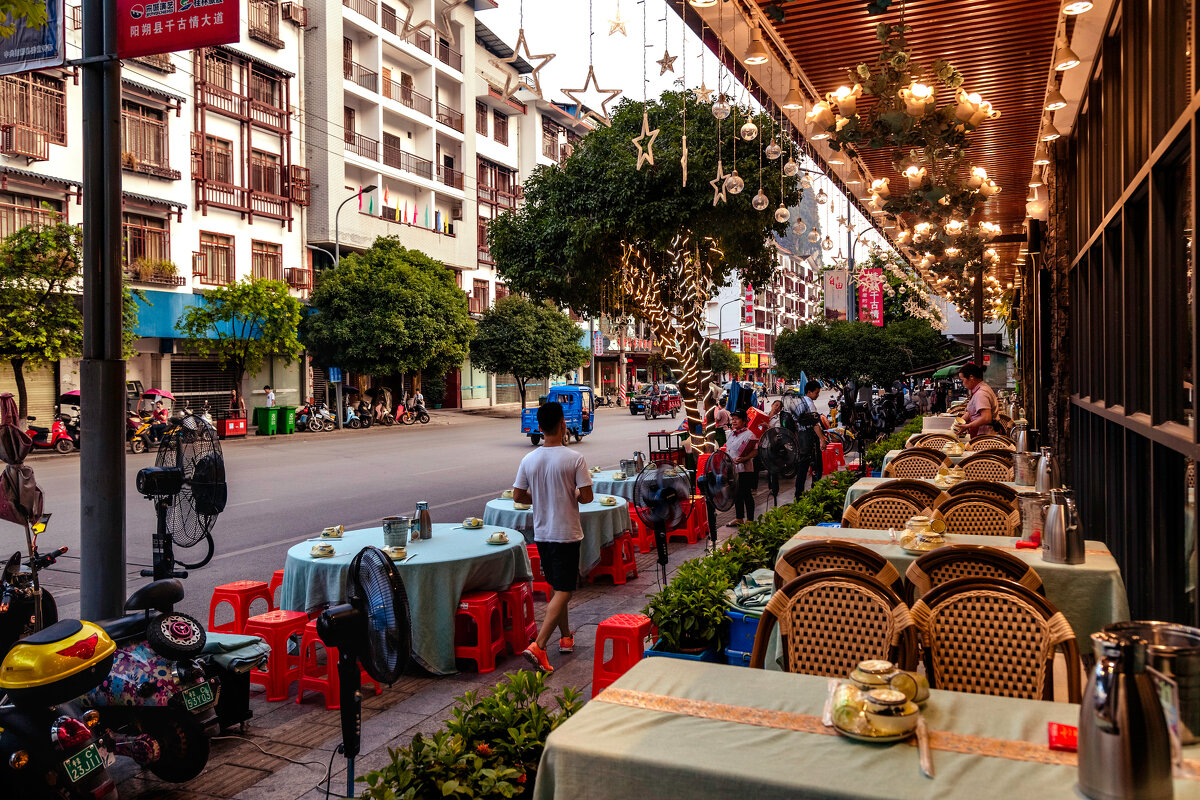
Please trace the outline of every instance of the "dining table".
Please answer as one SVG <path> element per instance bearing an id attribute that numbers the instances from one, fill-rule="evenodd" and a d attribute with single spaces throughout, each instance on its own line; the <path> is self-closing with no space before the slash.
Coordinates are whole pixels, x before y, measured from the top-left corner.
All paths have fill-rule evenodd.
<path id="1" fill-rule="evenodd" d="M 593 501 L 579 506 L 580 520 L 583 533 L 580 556 L 580 574 L 585 577 L 600 561 L 602 548 L 612 544 L 615 538 L 629 529 L 630 525 L 628 500 L 610 494 L 616 502 L 608 506 L 600 501 L 605 495 L 596 492 Z M 496 498 L 486 504 L 483 516 L 485 526 L 501 526 L 521 531 L 527 542 L 533 542 L 533 509 L 516 509 L 512 499 Z"/>
<path id="2" fill-rule="evenodd" d="M 438 675 L 456 673 L 454 650 L 455 614 L 463 592 L 504 590 L 515 582 L 532 580 L 533 575 L 523 536 L 516 530 L 487 524 L 478 530 L 463 529 L 461 524 L 434 523 L 430 539 L 408 542 L 406 560 L 394 562 L 405 589 L 410 614 L 412 655 L 423 668 Z M 280 593 L 280 608 L 301 612 L 346 600 L 351 559 L 365 546 L 384 546 L 382 527 L 345 532 L 342 538 L 330 541 L 336 555 L 317 559 L 311 556 L 311 546 L 321 540 L 306 540 L 288 549 Z M 507 543 L 491 544 L 487 538 L 499 530 L 507 535 Z"/>
<path id="3" fill-rule="evenodd" d="M 632 473 L 621 473 L 625 476 L 620 479 L 614 478 L 614 474 L 620 470 L 599 470 L 591 473 L 593 490 L 596 497 L 605 494 L 619 497 L 631 502 L 633 498 L 633 488 L 636 481 L 637 475 Z"/>
<path id="4" fill-rule="evenodd" d="M 1080 705 L 939 690 L 933 690 L 921 711 L 928 728 L 933 778 L 923 775 L 913 738 L 889 744 L 857 742 L 822 724 L 823 708 L 829 693 L 829 678 L 662 658 L 644 659 L 549 734 L 534 786 L 534 800 L 624 800 L 628 798 L 682 797 L 691 800 L 834 798 L 846 800 L 924 800 L 937 797 L 982 800 L 1077 797 L 1077 754 L 1048 748 L 1048 724 L 1078 725 Z M 1188 746 L 1174 779 L 1176 799 L 1200 795 L 1200 746 Z"/>
<path id="5" fill-rule="evenodd" d="M 857 480 L 848 488 L 844 503 L 843 514 L 855 500 L 870 491 L 896 479 L 891 477 L 864 477 Z M 1032 486 L 1024 485 L 1011 481 L 1002 481 L 1001 483 L 1012 488 L 1018 492 L 1032 491 Z M 938 485 L 931 479 L 920 479 L 934 486 Z M 948 488 L 943 485 L 943 489 Z"/>

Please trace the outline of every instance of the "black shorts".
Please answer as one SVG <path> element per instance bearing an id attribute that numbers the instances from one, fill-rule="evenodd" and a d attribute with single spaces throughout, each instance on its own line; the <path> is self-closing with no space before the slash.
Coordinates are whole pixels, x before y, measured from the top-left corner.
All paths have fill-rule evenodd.
<path id="1" fill-rule="evenodd" d="M 572 592 L 577 589 L 578 584 L 581 541 L 567 542 L 547 542 L 537 541 L 536 544 L 541 564 L 541 569 L 546 581 L 554 591 Z"/>

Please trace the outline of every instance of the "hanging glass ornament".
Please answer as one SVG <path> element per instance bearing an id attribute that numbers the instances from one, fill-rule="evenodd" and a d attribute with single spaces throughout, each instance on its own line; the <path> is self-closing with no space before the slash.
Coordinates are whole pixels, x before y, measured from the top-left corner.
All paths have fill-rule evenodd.
<path id="1" fill-rule="evenodd" d="M 752 141 L 758 136 L 758 126 L 751 120 L 747 120 L 740 129 L 740 136 L 746 141 Z"/>
<path id="2" fill-rule="evenodd" d="M 823 250 L 828 251 L 832 250 L 834 245 L 832 239 L 828 236 L 826 236 L 821 245 Z"/>
<path id="3" fill-rule="evenodd" d="M 751 204 L 754 209 L 758 211 L 763 211 L 769 206 L 769 199 L 760 187 L 756 195 L 752 199 Z"/>
<path id="4" fill-rule="evenodd" d="M 770 160 L 777 160 L 782 154 L 782 149 L 776 141 L 772 141 L 764 148 L 764 155 Z"/>
<path id="5" fill-rule="evenodd" d="M 901 285 L 898 290 L 901 294 L 903 294 L 907 293 L 907 289 L 905 285 Z"/>
<path id="6" fill-rule="evenodd" d="M 790 210 L 781 204 L 774 213 L 775 220 L 779 223 L 786 223 L 790 218 Z"/>
<path id="7" fill-rule="evenodd" d="M 725 190 L 730 194 L 738 194 L 744 189 L 744 181 L 742 180 L 735 169 L 726 179 L 724 185 Z"/>
<path id="8" fill-rule="evenodd" d="M 823 187 L 818 193 L 816 197 L 816 202 L 822 205 L 828 203 L 828 196 Z"/>
<path id="9" fill-rule="evenodd" d="M 819 228 L 815 227 L 807 234 L 807 240 L 811 243 L 818 243 L 821 237 Z"/>
<path id="10" fill-rule="evenodd" d="M 714 117 L 719 120 L 727 119 L 731 112 L 731 106 L 723 94 L 712 104 L 711 110 Z"/>
<path id="11" fill-rule="evenodd" d="M 784 163 L 782 170 L 784 175 L 790 177 L 795 176 L 798 171 L 798 164 L 793 159 L 789 157 L 788 161 Z"/>
<path id="12" fill-rule="evenodd" d="M 798 219 L 794 226 L 794 230 L 797 235 L 803 235 L 807 230 L 807 226 L 802 218 Z"/>
<path id="13" fill-rule="evenodd" d="M 800 182 L 801 188 L 806 189 L 811 189 L 812 185 L 811 178 L 806 172 L 802 177 Z"/>

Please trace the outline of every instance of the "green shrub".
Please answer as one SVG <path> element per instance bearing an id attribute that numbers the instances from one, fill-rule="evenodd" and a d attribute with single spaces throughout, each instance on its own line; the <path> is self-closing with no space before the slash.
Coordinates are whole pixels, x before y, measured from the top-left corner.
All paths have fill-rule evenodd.
<path id="1" fill-rule="evenodd" d="M 880 469 L 887 453 L 892 450 L 903 448 L 908 439 L 912 434 L 921 432 L 923 427 L 922 417 L 916 417 L 908 423 L 898 432 L 891 435 L 868 447 L 866 459 L 872 469 Z"/>

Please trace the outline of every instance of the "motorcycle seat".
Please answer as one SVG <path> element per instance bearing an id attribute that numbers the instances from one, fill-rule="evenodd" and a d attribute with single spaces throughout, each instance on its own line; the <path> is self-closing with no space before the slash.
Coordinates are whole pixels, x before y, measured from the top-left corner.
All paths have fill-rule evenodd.
<path id="1" fill-rule="evenodd" d="M 100 621 L 96 623 L 117 643 L 130 639 L 144 637 L 146 629 L 147 619 L 145 613 L 133 613 L 124 616 Z"/>
<path id="2" fill-rule="evenodd" d="M 34 434 L 41 436 L 48 434 L 49 428 L 37 426 L 28 425 L 28 431 Z"/>
<path id="3" fill-rule="evenodd" d="M 184 591 L 182 583 L 177 579 L 172 579 L 155 580 L 139 589 L 129 596 L 125 604 L 125 610 L 130 611 L 165 610 L 184 599 Z"/>

